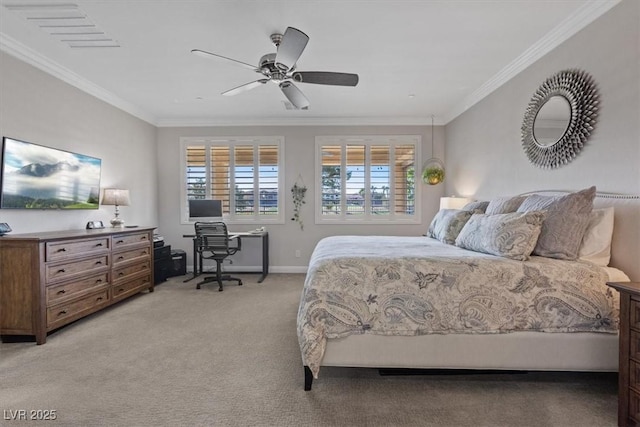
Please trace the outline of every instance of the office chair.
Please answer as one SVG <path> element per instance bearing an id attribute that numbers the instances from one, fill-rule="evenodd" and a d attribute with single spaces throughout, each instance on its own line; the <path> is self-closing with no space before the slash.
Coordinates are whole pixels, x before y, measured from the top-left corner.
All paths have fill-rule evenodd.
<path id="1" fill-rule="evenodd" d="M 222 261 L 229 256 L 234 254 L 241 249 L 241 242 L 238 238 L 236 246 L 229 246 L 230 241 L 226 224 L 223 222 L 195 222 L 196 256 L 200 257 L 200 265 L 202 269 L 202 259 L 212 259 L 216 261 L 217 268 L 215 276 L 208 277 L 197 284 L 196 288 L 200 290 L 201 284 L 213 282 L 218 282 L 219 286 L 219 291 L 223 291 L 223 281 L 237 281 L 238 285 L 242 285 L 241 279 L 222 274 Z"/>

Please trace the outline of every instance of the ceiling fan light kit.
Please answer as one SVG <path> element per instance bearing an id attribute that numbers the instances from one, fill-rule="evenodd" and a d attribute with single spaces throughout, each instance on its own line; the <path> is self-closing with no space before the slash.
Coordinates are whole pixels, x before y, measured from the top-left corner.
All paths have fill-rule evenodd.
<path id="1" fill-rule="evenodd" d="M 225 96 L 233 96 L 270 82 L 277 84 L 290 103 L 297 109 L 309 109 L 310 102 L 303 93 L 294 83 L 303 83 L 353 87 L 357 85 L 359 78 L 358 74 L 320 71 L 296 71 L 296 64 L 310 39 L 304 32 L 289 26 L 283 34 L 275 33 L 270 36 L 272 43 L 276 46 L 277 52 L 263 55 L 260 59 L 257 67 L 244 62 L 199 49 L 193 49 L 191 52 L 199 56 L 216 58 L 225 60 L 263 75 L 263 78 L 236 87 L 221 93 Z"/>

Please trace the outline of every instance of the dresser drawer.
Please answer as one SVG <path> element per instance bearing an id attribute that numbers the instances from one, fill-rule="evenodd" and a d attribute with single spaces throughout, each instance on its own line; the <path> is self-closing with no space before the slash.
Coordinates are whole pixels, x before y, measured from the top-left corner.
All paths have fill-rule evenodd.
<path id="1" fill-rule="evenodd" d="M 640 395 L 633 390 L 629 390 L 629 418 L 633 419 L 634 421 L 639 422 L 640 420 Z"/>
<path id="2" fill-rule="evenodd" d="M 631 301 L 629 317 L 629 326 L 632 328 L 636 328 L 640 331 L 640 302 L 632 297 Z"/>
<path id="3" fill-rule="evenodd" d="M 109 237 L 101 237 L 103 238 L 98 238 L 78 240 L 47 242 L 45 246 L 45 259 L 47 262 L 66 259 L 67 258 L 82 255 L 89 255 L 91 254 L 105 252 L 109 250 Z"/>
<path id="4" fill-rule="evenodd" d="M 634 359 L 640 362 L 640 333 L 633 331 L 630 331 L 629 344 L 629 357 Z"/>
<path id="5" fill-rule="evenodd" d="M 78 318 L 97 310 L 101 308 L 109 302 L 109 297 L 108 288 L 102 291 L 68 303 L 47 308 L 47 328 L 52 329 L 74 320 L 74 318 Z"/>
<path id="6" fill-rule="evenodd" d="M 150 246 L 119 252 L 113 255 L 113 259 L 114 267 L 121 263 L 125 263 L 132 260 L 139 259 L 150 258 L 150 254 L 151 250 Z"/>
<path id="7" fill-rule="evenodd" d="M 45 268 L 47 284 L 74 278 L 95 272 L 96 273 L 109 268 L 108 255 L 104 255 L 79 261 L 75 261 L 66 263 L 52 264 L 47 264 Z"/>
<path id="8" fill-rule="evenodd" d="M 150 287 L 151 283 L 150 275 L 149 275 L 132 280 L 112 285 L 112 299 L 116 300 L 127 297 Z"/>
<path id="9" fill-rule="evenodd" d="M 100 274 L 86 278 L 57 285 L 48 286 L 46 289 L 46 302 L 48 306 L 91 292 L 102 286 L 108 286 L 108 273 L 105 272 Z"/>
<path id="10" fill-rule="evenodd" d="M 114 268 L 112 276 L 112 279 L 114 283 L 120 280 L 126 280 L 127 277 L 134 275 L 137 273 L 143 272 L 148 274 L 150 270 L 150 260 L 146 261 L 120 268 Z"/>
<path id="11" fill-rule="evenodd" d="M 145 232 L 146 233 L 137 233 L 122 235 L 116 235 L 112 237 L 113 246 L 113 250 L 117 252 L 118 248 L 119 248 L 142 243 L 150 243 L 149 234 Z"/>

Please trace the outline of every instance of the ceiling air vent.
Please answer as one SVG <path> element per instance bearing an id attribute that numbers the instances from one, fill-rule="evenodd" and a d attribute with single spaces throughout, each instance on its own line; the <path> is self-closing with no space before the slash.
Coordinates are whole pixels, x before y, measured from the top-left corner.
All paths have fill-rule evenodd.
<path id="1" fill-rule="evenodd" d="M 20 16 L 27 21 L 35 25 L 57 40 L 66 44 L 72 48 L 93 48 L 120 47 L 119 43 L 109 36 L 90 20 L 86 14 L 79 8 L 77 4 L 69 3 L 35 4 L 26 4 L 14 3 L 4 5 L 5 8 Z"/>

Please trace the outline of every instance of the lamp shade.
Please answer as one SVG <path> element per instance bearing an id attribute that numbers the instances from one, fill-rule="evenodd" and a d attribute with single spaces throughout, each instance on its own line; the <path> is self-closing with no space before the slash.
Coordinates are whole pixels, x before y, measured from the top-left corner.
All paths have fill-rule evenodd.
<path id="1" fill-rule="evenodd" d="M 460 209 L 470 202 L 470 199 L 463 197 L 458 197 L 453 196 L 449 197 L 440 197 L 440 209 Z"/>
<path id="2" fill-rule="evenodd" d="M 105 188 L 103 192 L 102 205 L 106 205 L 127 206 L 130 204 L 129 190 L 123 189 Z"/>

